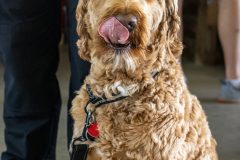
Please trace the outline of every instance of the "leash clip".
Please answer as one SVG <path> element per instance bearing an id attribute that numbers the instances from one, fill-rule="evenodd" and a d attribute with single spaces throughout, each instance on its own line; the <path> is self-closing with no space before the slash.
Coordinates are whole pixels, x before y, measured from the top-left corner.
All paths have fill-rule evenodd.
<path id="1" fill-rule="evenodd" d="M 94 141 L 99 135 L 98 127 L 97 126 L 97 122 L 96 124 L 95 119 L 93 115 L 93 112 L 89 110 L 85 110 L 86 112 L 86 117 L 83 132 L 82 130 L 82 134 L 79 138 L 79 139 L 81 142 L 90 141 Z"/>
<path id="2" fill-rule="evenodd" d="M 87 110 L 87 115 L 85 125 L 87 127 L 89 127 L 91 123 L 92 124 L 94 121 L 94 119 L 93 112 L 89 110 L 88 112 Z"/>

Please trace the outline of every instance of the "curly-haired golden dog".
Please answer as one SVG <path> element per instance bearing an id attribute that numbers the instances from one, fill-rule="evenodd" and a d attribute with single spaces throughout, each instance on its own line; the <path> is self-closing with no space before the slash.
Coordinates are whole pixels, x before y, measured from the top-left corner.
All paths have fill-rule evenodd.
<path id="1" fill-rule="evenodd" d="M 100 134 L 93 142 L 85 139 L 80 142 L 89 144 L 90 148 L 88 155 L 88 159 L 97 160 L 108 160 L 112 159 L 119 160 L 135 159 L 140 160 L 190 160 L 194 159 L 207 160 L 213 160 L 217 159 L 216 148 L 216 143 L 211 134 L 205 114 L 196 97 L 190 94 L 185 83 L 181 67 L 178 61 L 182 51 L 182 45 L 177 36 L 180 20 L 177 14 L 177 0 L 80 0 L 77 9 L 77 20 L 78 22 L 77 31 L 80 37 L 77 43 L 79 49 L 79 53 L 82 58 L 91 62 L 91 70 L 85 81 L 85 83 L 74 100 L 71 112 L 73 118 L 75 122 L 74 127 L 74 138 L 81 136 L 82 132 L 90 127 L 84 123 L 89 120 L 90 125 L 97 123 L 98 130 Z M 116 100 L 111 103 L 103 103 L 99 108 L 94 103 L 89 101 L 91 95 L 105 101 Z M 92 113 L 86 118 L 88 112 Z M 88 86 L 90 87 L 90 94 Z"/>

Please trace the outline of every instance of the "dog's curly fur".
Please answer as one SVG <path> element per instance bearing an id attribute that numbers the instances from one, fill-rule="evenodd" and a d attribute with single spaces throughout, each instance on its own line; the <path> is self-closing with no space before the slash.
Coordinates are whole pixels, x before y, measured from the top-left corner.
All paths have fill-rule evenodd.
<path id="1" fill-rule="evenodd" d="M 100 160 L 108 160 L 112 159 L 121 160 L 133 159 L 142 160 L 190 160 L 194 159 L 207 160 L 217 160 L 216 147 L 216 143 L 211 134 L 204 111 L 196 97 L 190 94 L 185 83 L 184 78 L 179 60 L 182 50 L 182 45 L 178 38 L 177 34 L 179 29 L 180 20 L 177 14 L 177 0 L 80 0 L 77 9 L 77 31 L 80 37 L 77 43 L 79 49 L 79 53 L 82 58 L 91 62 L 91 68 L 90 73 L 86 78 L 85 83 L 74 100 L 71 112 L 74 122 L 74 133 L 73 137 L 80 137 L 86 117 L 84 107 L 89 99 L 86 90 L 86 84 L 90 84 L 94 94 L 100 97 L 104 96 L 110 98 L 119 92 L 119 87 L 123 89 L 127 92 L 129 97 L 120 101 L 105 105 L 97 109 L 94 115 L 96 119 L 100 133 L 100 137 L 94 142 L 89 143 L 91 148 L 87 159 Z M 98 29 L 102 22 L 107 18 L 121 13 L 136 15 L 138 22 L 134 31 L 130 33 L 131 49 L 115 50 L 107 45 L 103 38 L 99 36 Z M 153 73 L 158 73 L 154 76 L 153 77 Z"/>

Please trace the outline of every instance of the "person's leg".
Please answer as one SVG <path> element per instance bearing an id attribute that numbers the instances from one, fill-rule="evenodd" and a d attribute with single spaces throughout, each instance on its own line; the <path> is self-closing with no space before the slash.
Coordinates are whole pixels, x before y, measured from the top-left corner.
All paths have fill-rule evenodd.
<path id="1" fill-rule="evenodd" d="M 89 71 L 90 67 L 90 63 L 86 62 L 79 58 L 78 51 L 76 44 L 76 42 L 78 38 L 76 30 L 76 9 L 78 1 L 79 0 L 69 0 L 68 7 L 68 25 L 69 45 L 69 55 L 71 67 L 71 73 L 69 91 L 68 110 L 71 108 L 71 103 L 76 94 L 74 93 L 78 90 L 79 90 L 85 78 Z M 68 147 L 70 143 L 72 138 L 73 126 L 73 121 L 69 113 L 68 114 Z"/>
<path id="2" fill-rule="evenodd" d="M 1 156 L 1 160 L 55 160 L 55 150 L 57 134 L 57 130 L 60 107 L 60 96 L 58 83 L 55 75 L 58 64 L 58 57 L 59 25 L 59 11 L 60 0 L 44 1 L 37 1 L 25 0 L 15 1 L 1 0 L 0 5 L 0 54 L 2 58 L 5 70 L 4 77 L 5 86 L 4 97 L 4 109 L 5 137 L 6 149 Z"/>
<path id="3" fill-rule="evenodd" d="M 240 101 L 240 30 L 239 32 L 240 24 L 240 1 L 238 0 L 219 0 L 219 13 L 218 24 L 219 32 L 221 43 L 223 47 L 225 64 L 225 81 L 223 81 L 222 86 L 221 92 L 220 99 L 233 101 L 232 100 Z"/>
<path id="4" fill-rule="evenodd" d="M 218 22 L 220 39 L 223 47 L 225 60 L 226 72 L 226 79 L 229 80 L 236 79 L 240 79 L 240 33 L 239 29 L 240 25 L 240 1 L 238 0 L 219 0 L 219 17 Z"/>

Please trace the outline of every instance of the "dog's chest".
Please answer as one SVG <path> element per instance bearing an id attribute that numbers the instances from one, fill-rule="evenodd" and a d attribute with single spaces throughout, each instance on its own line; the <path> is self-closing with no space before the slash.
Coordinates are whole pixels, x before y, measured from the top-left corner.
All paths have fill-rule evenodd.
<path id="1" fill-rule="evenodd" d="M 120 103 L 121 105 L 117 106 L 111 105 L 106 106 L 98 110 L 97 111 L 95 117 L 96 115 L 96 121 L 97 121 L 101 136 L 110 135 L 114 139 L 116 139 L 123 142 L 127 141 L 131 141 L 133 139 L 144 139 L 144 137 L 151 137 L 151 132 L 152 128 L 156 125 L 160 125 L 162 122 L 167 123 L 165 124 L 169 123 L 163 121 L 169 120 L 170 123 L 170 121 L 174 119 L 172 115 L 167 116 L 169 115 L 164 114 L 162 115 L 152 110 L 151 105 L 150 103 L 146 104 L 142 103 L 140 106 L 139 102 L 134 103 L 132 102 L 129 103 L 127 102 Z M 160 129 L 162 128 L 158 128 L 158 130 Z"/>

